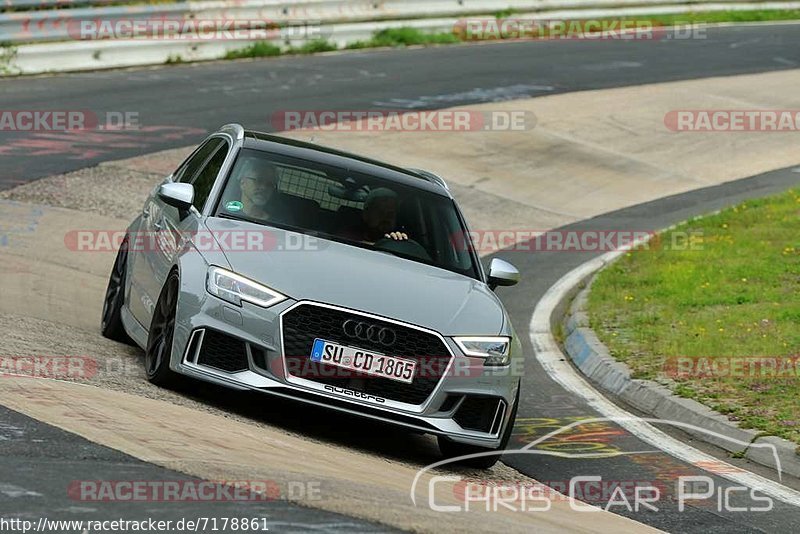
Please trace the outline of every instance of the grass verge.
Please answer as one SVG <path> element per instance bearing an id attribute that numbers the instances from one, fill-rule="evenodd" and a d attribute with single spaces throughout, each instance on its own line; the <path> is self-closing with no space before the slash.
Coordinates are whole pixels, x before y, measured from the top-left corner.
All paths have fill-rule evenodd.
<path id="1" fill-rule="evenodd" d="M 276 56 L 281 55 L 282 51 L 278 46 L 270 42 L 264 41 L 260 41 L 243 48 L 234 50 L 230 50 L 226 52 L 224 59 L 235 59 Z"/>
<path id="2" fill-rule="evenodd" d="M 633 377 L 666 381 L 677 394 L 697 400 L 738 421 L 742 427 L 755 429 L 800 443 L 800 376 L 798 370 L 800 343 L 800 190 L 792 190 L 774 197 L 748 201 L 714 215 L 696 219 L 660 236 L 660 245 L 630 252 L 599 274 L 589 295 L 590 324 L 614 356 L 632 369 Z M 673 247 L 669 243 L 685 243 L 685 236 L 692 235 L 694 247 Z M 677 358 L 693 359 L 686 367 L 675 368 Z M 753 359 L 764 357 L 762 364 Z"/>
<path id="3" fill-rule="evenodd" d="M 654 21 L 664 25 L 687 24 L 717 23 L 732 22 L 758 22 L 792 20 L 800 20 L 800 10 L 749 10 L 737 11 L 737 10 L 713 12 L 703 12 L 679 14 L 668 14 L 648 15 L 640 18 Z"/>
<path id="4" fill-rule="evenodd" d="M 420 45 L 443 44 L 452 44 L 461 42 L 461 39 L 453 33 L 427 33 L 415 28 L 407 27 L 401 27 L 397 28 L 390 28 L 378 31 L 373 36 L 369 41 L 357 41 L 347 45 L 346 49 L 356 49 L 380 47 L 390 47 Z"/>

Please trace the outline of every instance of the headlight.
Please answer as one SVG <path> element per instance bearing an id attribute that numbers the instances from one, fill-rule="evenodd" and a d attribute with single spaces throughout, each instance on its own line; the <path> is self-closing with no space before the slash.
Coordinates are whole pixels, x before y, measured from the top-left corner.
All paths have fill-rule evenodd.
<path id="1" fill-rule="evenodd" d="M 453 339 L 462 351 L 469 356 L 484 358 L 486 365 L 508 365 L 510 361 L 510 337 L 454 337 Z"/>
<path id="2" fill-rule="evenodd" d="M 239 275 L 221 268 L 212 266 L 208 270 L 206 286 L 209 293 L 240 307 L 243 300 L 262 307 L 269 307 L 288 298 L 284 295 Z"/>

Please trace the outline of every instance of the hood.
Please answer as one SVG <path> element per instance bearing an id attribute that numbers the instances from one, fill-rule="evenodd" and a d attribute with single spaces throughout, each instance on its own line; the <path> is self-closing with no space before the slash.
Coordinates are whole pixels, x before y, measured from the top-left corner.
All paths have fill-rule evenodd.
<path id="1" fill-rule="evenodd" d="M 295 300 L 311 300 L 367 312 L 435 330 L 444 335 L 498 335 L 503 327 L 504 311 L 496 295 L 478 280 L 442 269 L 383 253 L 270 227 L 219 218 L 208 218 L 205 223 L 222 247 L 233 271 L 274 289 Z M 232 230 L 265 234 L 266 251 L 234 250 L 221 235 Z M 307 250 L 286 250 L 286 244 L 302 243 L 304 239 L 313 243 Z"/>

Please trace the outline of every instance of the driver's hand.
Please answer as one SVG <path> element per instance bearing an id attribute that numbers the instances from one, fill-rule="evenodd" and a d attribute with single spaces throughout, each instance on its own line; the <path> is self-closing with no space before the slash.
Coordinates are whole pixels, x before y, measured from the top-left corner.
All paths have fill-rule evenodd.
<path id="1" fill-rule="evenodd" d="M 409 238 L 407 234 L 403 232 L 402 232 L 397 231 L 386 234 L 385 235 L 386 238 L 391 239 L 398 241 L 402 241 L 410 239 Z"/>

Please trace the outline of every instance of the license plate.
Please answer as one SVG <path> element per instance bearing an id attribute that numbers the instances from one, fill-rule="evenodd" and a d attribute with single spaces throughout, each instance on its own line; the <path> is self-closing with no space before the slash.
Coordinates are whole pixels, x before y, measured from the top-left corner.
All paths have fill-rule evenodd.
<path id="1" fill-rule="evenodd" d="M 387 355 L 363 349 L 346 346 L 320 339 L 315 339 L 310 357 L 312 361 L 331 365 L 365 374 L 407 383 L 411 383 L 413 379 L 417 361 Z"/>

